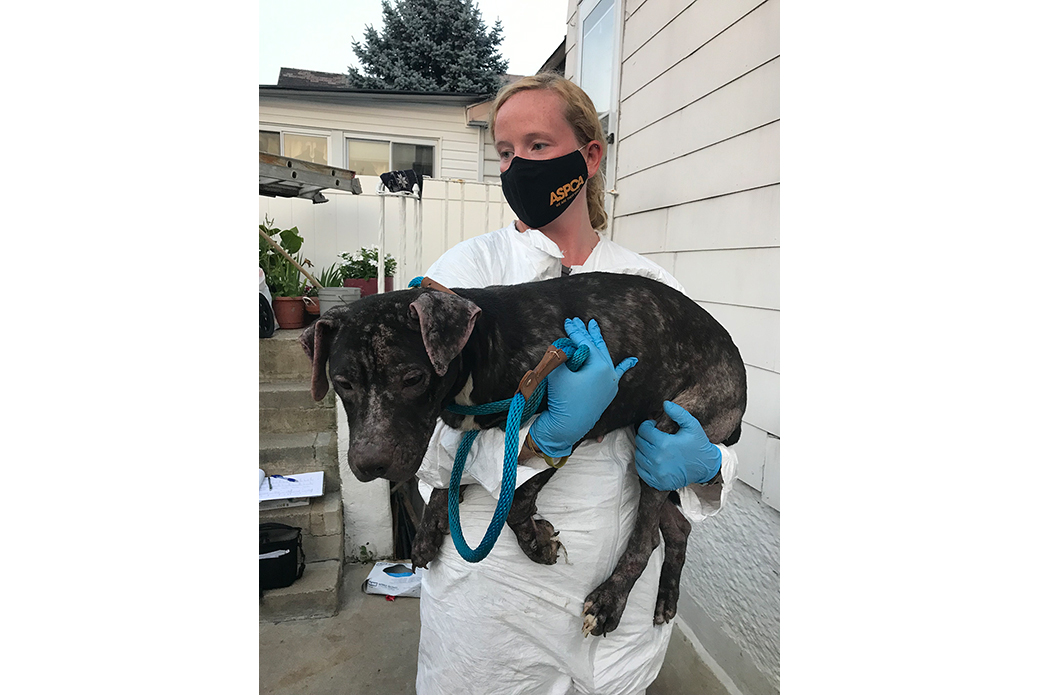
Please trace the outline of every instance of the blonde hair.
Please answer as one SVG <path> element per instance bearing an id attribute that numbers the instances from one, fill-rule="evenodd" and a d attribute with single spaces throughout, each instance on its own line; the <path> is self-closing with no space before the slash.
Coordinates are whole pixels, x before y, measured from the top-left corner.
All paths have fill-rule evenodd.
<path id="1" fill-rule="evenodd" d="M 597 112 L 590 98 L 581 88 L 557 73 L 546 72 L 522 78 L 501 88 L 494 100 L 489 115 L 490 132 L 494 140 L 494 126 L 498 111 L 509 98 L 522 91 L 539 89 L 552 91 L 562 99 L 564 106 L 564 116 L 576 137 L 581 148 L 595 139 L 605 148 L 605 138 Z M 599 171 L 587 181 L 586 194 L 591 225 L 596 231 L 605 229 L 608 221 L 605 209 L 605 178 L 602 167 L 606 159 L 605 151 Z"/>

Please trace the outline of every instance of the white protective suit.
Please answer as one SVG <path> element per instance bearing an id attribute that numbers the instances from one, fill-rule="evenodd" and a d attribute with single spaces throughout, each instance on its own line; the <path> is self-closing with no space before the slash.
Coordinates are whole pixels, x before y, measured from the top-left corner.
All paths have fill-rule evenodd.
<path id="1" fill-rule="evenodd" d="M 507 525 L 489 555 L 477 564 L 461 559 L 449 535 L 423 578 L 421 593 L 421 630 L 416 687 L 418 695 L 561 695 L 573 693 L 639 694 L 656 678 L 665 655 L 673 625 L 654 626 L 653 619 L 664 547 L 659 544 L 632 591 L 618 628 L 602 637 L 582 637 L 582 612 L 585 596 L 610 575 L 626 545 L 638 503 L 639 485 L 634 463 L 634 428 L 626 428 L 580 445 L 537 496 L 538 513 L 552 523 L 564 548 L 555 566 L 535 564 L 520 549 Z M 559 278 L 563 255 L 555 243 L 536 229 L 520 233 L 511 225 L 458 244 L 436 261 L 426 275 L 448 287 L 481 287 Z M 469 484 L 460 507 L 461 524 L 469 547 L 477 547 L 493 516 L 501 484 L 505 432 L 497 429 L 481 432 L 471 450 L 462 484 Z M 571 268 L 571 273 L 602 271 L 644 275 L 684 291 L 677 281 L 661 267 L 602 236 L 584 265 Z M 679 491 L 684 514 L 694 523 L 718 512 L 736 477 L 737 455 L 722 446 L 723 487 L 692 485 Z M 427 500 L 431 487 L 447 488 L 460 433 L 439 422 L 418 475 Z M 516 487 L 547 466 L 541 459 L 529 459 L 518 466 Z M 524 442 L 530 423 L 520 430 L 519 441 Z M 616 364 L 628 356 L 610 353 Z"/>

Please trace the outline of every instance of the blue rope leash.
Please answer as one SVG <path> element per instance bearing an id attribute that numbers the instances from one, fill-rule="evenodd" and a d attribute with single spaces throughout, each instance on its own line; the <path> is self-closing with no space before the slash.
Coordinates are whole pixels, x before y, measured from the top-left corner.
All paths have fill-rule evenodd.
<path id="1" fill-rule="evenodd" d="M 476 548 L 469 548 L 462 531 L 459 515 L 459 497 L 461 480 L 470 449 L 480 430 L 470 430 L 465 433 L 456 453 L 449 485 L 449 499 L 448 514 L 452 540 L 461 557 L 472 564 L 478 562 L 486 557 L 496 542 L 506 521 L 514 497 L 519 445 L 519 430 L 535 413 L 546 394 L 547 384 L 543 379 L 528 400 L 519 392 L 510 399 L 477 406 L 462 406 L 455 404 L 447 406 L 449 411 L 470 415 L 496 413 L 509 409 L 505 426 L 505 450 L 502 481 L 498 502 L 494 515 L 482 540 Z M 577 346 L 566 337 L 553 342 L 554 346 L 568 354 L 567 367 L 573 371 L 577 371 L 590 354 L 587 346 Z"/>
<path id="2" fill-rule="evenodd" d="M 471 563 L 479 562 L 486 557 L 496 542 L 506 521 L 514 497 L 519 445 L 519 430 L 535 413 L 546 394 L 547 386 L 546 381 L 542 379 L 528 400 L 519 391 L 512 398 L 475 406 L 452 404 L 446 407 L 449 411 L 465 415 L 483 415 L 508 411 L 505 429 L 505 451 L 501 491 L 494 515 L 482 540 L 476 548 L 469 548 L 462 531 L 459 515 L 459 500 L 461 480 L 470 449 L 481 430 L 470 430 L 465 432 L 456 453 L 449 485 L 449 523 L 453 542 L 461 557 Z M 588 346 L 578 346 L 569 339 L 561 337 L 552 344 L 567 354 L 566 366 L 573 371 L 577 371 L 589 356 Z M 409 287 L 418 287 L 423 278 L 419 275 L 409 283 Z"/>

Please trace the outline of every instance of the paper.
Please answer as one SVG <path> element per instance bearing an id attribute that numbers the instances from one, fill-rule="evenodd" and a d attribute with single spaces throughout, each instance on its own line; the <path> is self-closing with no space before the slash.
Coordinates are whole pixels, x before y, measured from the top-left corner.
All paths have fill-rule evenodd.
<path id="1" fill-rule="evenodd" d="M 259 497 L 260 501 L 296 498 L 316 497 L 323 494 L 324 471 L 295 474 L 285 476 L 267 476 L 260 480 Z"/>

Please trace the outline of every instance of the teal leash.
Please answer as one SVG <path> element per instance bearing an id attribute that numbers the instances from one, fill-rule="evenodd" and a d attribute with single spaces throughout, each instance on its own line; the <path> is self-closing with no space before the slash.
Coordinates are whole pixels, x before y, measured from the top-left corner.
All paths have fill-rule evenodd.
<path id="1" fill-rule="evenodd" d="M 542 379 L 528 400 L 519 391 L 512 398 L 476 406 L 449 405 L 446 409 L 452 412 L 467 415 L 493 414 L 509 410 L 505 426 L 505 449 L 502 480 L 498 502 L 494 515 L 483 538 L 476 548 L 469 548 L 462 531 L 459 515 L 459 502 L 461 480 L 470 449 L 480 430 L 470 430 L 465 432 L 456 453 L 449 485 L 449 499 L 448 514 L 452 540 L 461 557 L 472 564 L 478 562 L 486 557 L 496 542 L 506 521 L 514 496 L 519 447 L 519 430 L 536 412 L 547 392 L 547 383 Z M 568 358 L 565 364 L 573 371 L 577 371 L 590 354 L 587 346 L 577 346 L 569 338 L 560 338 L 552 344 L 566 353 Z"/>
<path id="2" fill-rule="evenodd" d="M 508 411 L 505 428 L 505 450 L 502 481 L 498 503 L 493 517 L 483 538 L 476 548 L 469 548 L 462 531 L 459 515 L 459 503 L 461 480 L 470 449 L 481 430 L 470 430 L 465 432 L 456 453 L 449 485 L 449 499 L 448 514 L 452 540 L 461 557 L 471 563 L 479 562 L 486 557 L 496 542 L 505 524 L 514 496 L 519 447 L 519 430 L 536 412 L 547 392 L 547 385 L 544 378 L 537 386 L 529 399 L 518 391 L 512 398 L 475 406 L 466 406 L 452 403 L 445 408 L 451 412 L 464 415 L 484 415 Z M 553 345 L 567 354 L 566 366 L 573 371 L 577 371 L 589 356 L 588 346 L 578 346 L 566 337 L 554 341 Z M 418 287 L 423 278 L 419 275 L 409 283 L 409 287 Z"/>

